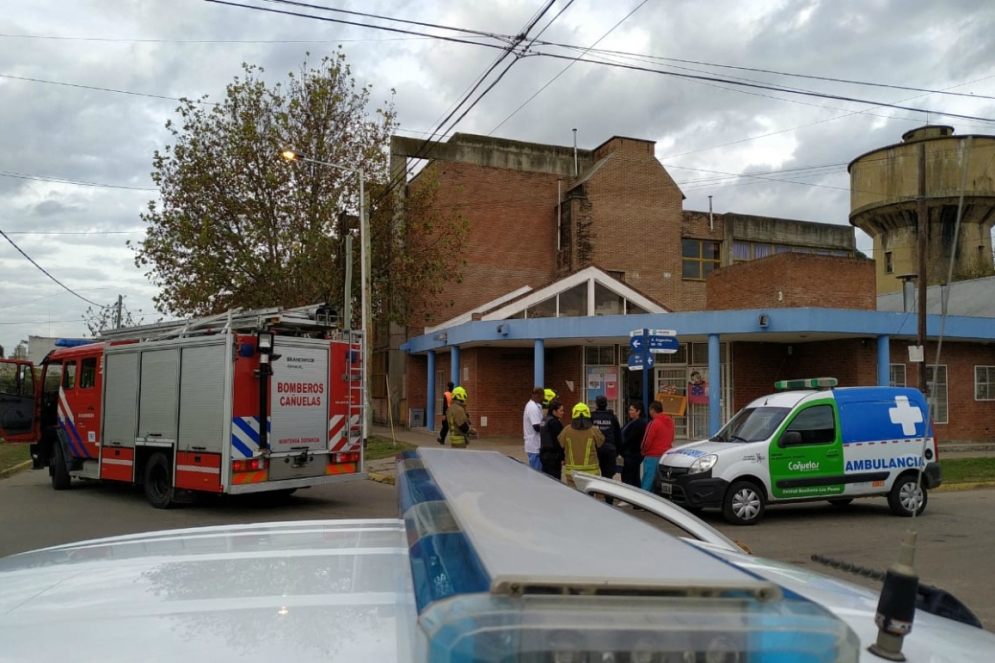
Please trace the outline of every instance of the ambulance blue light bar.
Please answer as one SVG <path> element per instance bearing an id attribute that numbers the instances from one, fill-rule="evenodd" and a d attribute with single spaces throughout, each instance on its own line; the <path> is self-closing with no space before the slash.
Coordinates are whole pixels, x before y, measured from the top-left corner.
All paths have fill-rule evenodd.
<path id="1" fill-rule="evenodd" d="M 743 663 L 818 663 L 858 661 L 859 639 L 848 626 L 825 609 L 758 576 L 581 493 L 499 453 L 425 448 L 399 456 L 397 486 L 400 511 L 405 522 L 418 619 L 414 660 L 445 663 L 631 661 L 650 663 L 675 660 Z"/>
<path id="2" fill-rule="evenodd" d="M 780 390 L 811 389 L 817 389 L 832 388 L 837 386 L 838 382 L 837 378 L 827 377 L 820 377 L 822 378 L 796 379 L 779 381 L 775 382 L 775 389 Z"/>

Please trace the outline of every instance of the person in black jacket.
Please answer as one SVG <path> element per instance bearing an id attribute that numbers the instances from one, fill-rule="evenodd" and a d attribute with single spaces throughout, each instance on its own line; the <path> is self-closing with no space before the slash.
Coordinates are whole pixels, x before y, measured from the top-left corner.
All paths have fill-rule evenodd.
<path id="1" fill-rule="evenodd" d="M 562 477 L 562 468 L 564 460 L 564 451 L 558 440 L 558 438 L 564 427 L 561 419 L 564 408 L 560 402 L 554 399 L 549 403 L 546 415 L 540 425 L 540 460 L 543 472 L 560 481 Z"/>
<path id="2" fill-rule="evenodd" d="M 638 401 L 632 401 L 628 409 L 629 422 L 621 429 L 621 437 L 622 441 L 619 450 L 623 458 L 622 482 L 636 487 L 641 487 L 640 471 L 643 458 L 641 454 L 641 444 L 646 430 L 647 422 L 642 402 Z"/>
<path id="3" fill-rule="evenodd" d="M 621 442 L 621 431 L 618 419 L 612 410 L 607 408 L 608 401 L 604 395 L 598 395 L 595 401 L 596 408 L 592 415 L 592 421 L 601 431 L 605 437 L 605 441 L 598 451 L 598 458 L 602 477 L 610 478 L 614 477 L 616 470 L 616 464 L 618 453 L 618 448 Z M 604 500 L 609 504 L 613 504 L 613 498 L 606 495 Z"/>

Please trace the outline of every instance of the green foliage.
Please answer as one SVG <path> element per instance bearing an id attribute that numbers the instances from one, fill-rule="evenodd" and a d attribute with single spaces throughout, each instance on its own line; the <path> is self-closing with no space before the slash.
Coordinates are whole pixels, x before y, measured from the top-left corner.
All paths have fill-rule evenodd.
<path id="1" fill-rule="evenodd" d="M 364 457 L 366 461 L 377 460 L 385 458 L 391 458 L 404 451 L 416 449 L 416 446 L 402 441 L 395 442 L 389 438 L 378 436 L 370 436 L 367 440 L 366 446 L 364 450 Z"/>
<path id="2" fill-rule="evenodd" d="M 995 458 L 979 457 L 977 458 L 954 458 L 941 460 L 941 466 L 943 482 L 948 485 L 953 484 L 995 481 Z"/>
<path id="3" fill-rule="evenodd" d="M 154 153 L 152 177 L 161 191 L 161 200 L 150 202 L 142 218 L 149 224 L 145 238 L 135 245 L 136 263 L 161 290 L 154 300 L 158 311 L 175 315 L 206 315 L 238 307 L 299 306 L 325 301 L 342 305 L 346 257 L 344 249 L 346 234 L 358 236 L 359 178 L 355 170 L 363 169 L 368 200 L 379 201 L 370 214 L 373 302 L 381 302 L 374 312 L 403 318 L 386 303 L 397 293 L 407 293 L 440 276 L 438 266 L 397 242 L 395 212 L 399 211 L 392 195 L 382 195 L 389 183 L 389 139 L 397 125 L 392 101 L 369 113 L 371 86 L 358 87 L 341 52 L 311 67 L 306 60 L 297 76 L 291 72 L 284 83 L 267 84 L 261 68 L 245 64 L 243 74 L 228 85 L 224 99 L 214 106 L 186 99 L 177 110 L 179 120 L 166 122 L 174 143 Z M 429 230 L 448 234 L 443 226 L 451 217 L 427 212 L 432 203 L 426 199 L 417 205 L 431 220 Z M 360 243 L 355 241 L 353 299 L 360 298 Z M 289 146 L 305 159 L 341 165 L 346 169 L 299 160 L 290 163 L 279 156 Z"/>

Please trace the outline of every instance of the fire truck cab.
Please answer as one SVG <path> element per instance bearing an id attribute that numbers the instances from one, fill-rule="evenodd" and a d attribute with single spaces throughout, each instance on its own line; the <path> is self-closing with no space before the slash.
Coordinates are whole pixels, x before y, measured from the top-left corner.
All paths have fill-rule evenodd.
<path id="1" fill-rule="evenodd" d="M 99 339 L 61 341 L 38 368 L 24 360 L 0 360 L 0 434 L 8 442 L 30 443 L 35 468 L 48 467 L 54 489 L 69 489 L 73 479 L 127 482 L 142 485 L 148 501 L 158 509 L 193 500 L 198 493 L 274 492 L 283 495 L 314 485 L 365 478 L 363 471 L 362 411 L 365 389 L 362 339 L 358 333 L 338 331 L 329 307 L 315 306 L 286 311 L 274 309 L 230 313 L 196 320 L 156 324 L 104 332 Z"/>

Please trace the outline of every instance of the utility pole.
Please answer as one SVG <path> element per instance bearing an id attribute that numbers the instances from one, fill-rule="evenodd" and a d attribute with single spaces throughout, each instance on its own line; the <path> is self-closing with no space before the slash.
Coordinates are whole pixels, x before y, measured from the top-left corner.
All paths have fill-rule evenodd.
<path id="1" fill-rule="evenodd" d="M 925 140 L 918 143 L 918 181 L 917 214 L 918 283 L 918 319 L 917 342 L 923 353 L 918 369 L 918 387 L 928 399 L 926 360 L 925 348 L 926 344 L 927 261 L 928 233 L 928 211 L 926 201 Z"/>
<path id="2" fill-rule="evenodd" d="M 122 323 L 122 313 L 123 299 L 122 295 L 118 295 L 115 311 L 115 315 L 114 328 L 119 329 Z"/>

